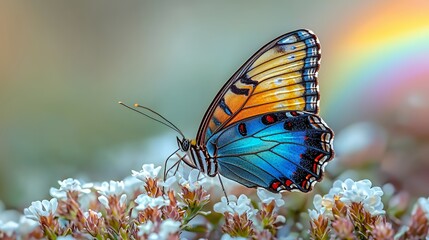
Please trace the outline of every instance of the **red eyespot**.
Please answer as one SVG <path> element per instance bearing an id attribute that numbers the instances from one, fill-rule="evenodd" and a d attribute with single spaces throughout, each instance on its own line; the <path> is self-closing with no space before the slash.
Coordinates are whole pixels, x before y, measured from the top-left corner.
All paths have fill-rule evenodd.
<path id="1" fill-rule="evenodd" d="M 245 123 L 241 123 L 238 125 L 238 129 L 239 133 L 243 136 L 246 136 L 247 134 L 247 129 Z"/>
<path id="2" fill-rule="evenodd" d="M 285 182 L 285 185 L 288 187 L 290 187 L 293 182 L 291 180 L 287 179 Z"/>
<path id="3" fill-rule="evenodd" d="M 277 121 L 277 117 L 273 114 L 266 114 L 268 115 L 264 115 L 262 118 L 262 122 L 266 125 L 275 123 Z"/>
<path id="4" fill-rule="evenodd" d="M 277 190 L 278 188 L 281 184 L 278 180 L 277 182 L 273 182 L 271 185 L 271 187 L 273 190 Z"/>
<path id="5" fill-rule="evenodd" d="M 292 130 L 293 126 L 294 125 L 290 122 L 285 122 L 284 127 L 285 130 Z"/>

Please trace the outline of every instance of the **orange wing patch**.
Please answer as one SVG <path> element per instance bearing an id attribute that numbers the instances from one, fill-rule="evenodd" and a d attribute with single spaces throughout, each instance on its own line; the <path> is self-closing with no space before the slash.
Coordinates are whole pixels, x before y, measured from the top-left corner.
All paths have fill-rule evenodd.
<path id="1" fill-rule="evenodd" d="M 294 111 L 305 111 L 317 113 L 319 98 L 317 80 L 317 71 L 319 66 L 320 52 L 318 41 L 316 36 L 304 30 L 282 36 L 270 43 L 259 51 L 240 69 L 237 72 L 226 86 L 221 91 L 209 108 L 210 114 L 203 122 L 207 129 L 205 133 L 205 139 L 220 129 L 226 127 L 243 119 L 267 113 L 287 110 Z M 202 132 L 199 131 L 198 138 L 201 139 Z"/>

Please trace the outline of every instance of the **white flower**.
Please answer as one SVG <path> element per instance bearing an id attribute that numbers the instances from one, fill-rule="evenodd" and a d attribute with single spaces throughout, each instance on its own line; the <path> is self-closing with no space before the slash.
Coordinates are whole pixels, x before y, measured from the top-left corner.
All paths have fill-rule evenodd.
<path id="1" fill-rule="evenodd" d="M 165 219 L 161 224 L 159 230 L 159 232 L 154 232 L 155 228 L 154 223 L 150 220 L 138 226 L 139 230 L 138 235 L 141 236 L 145 234 L 149 235 L 148 236 L 148 239 L 154 240 L 159 239 L 168 239 L 168 236 L 175 233 L 179 231 L 181 223 L 177 221 L 175 221 L 171 219 Z"/>
<path id="2" fill-rule="evenodd" d="M 161 196 L 154 198 L 144 194 L 140 194 L 135 200 L 135 201 L 138 205 L 135 208 L 138 210 L 143 210 L 147 208 L 147 207 L 156 208 L 154 207 L 160 208 L 158 207 L 166 206 L 170 204 L 170 200 L 166 199 L 165 199 Z"/>
<path id="3" fill-rule="evenodd" d="M 143 236 L 144 234 L 148 235 L 148 239 L 168 239 L 168 236 L 175 233 L 179 231 L 181 223 L 177 221 L 175 221 L 171 219 L 167 219 L 163 221 L 162 222 L 157 233 L 153 231 L 157 228 L 155 228 L 154 223 L 150 220 L 138 226 L 139 231 L 138 234 L 139 236 Z"/>
<path id="4" fill-rule="evenodd" d="M 164 181 L 161 181 L 159 184 L 159 185 L 167 188 L 171 188 L 172 185 L 178 180 L 176 176 L 172 176 L 168 178 Z"/>
<path id="5" fill-rule="evenodd" d="M 132 176 L 133 176 L 141 180 L 142 181 L 146 181 L 148 177 L 149 178 L 156 178 L 161 168 L 161 166 L 154 168 L 154 164 L 143 164 L 142 168 L 139 172 L 132 170 Z"/>
<path id="6" fill-rule="evenodd" d="M 332 217 L 332 209 L 335 203 L 335 198 L 341 201 L 347 205 L 351 205 L 352 202 L 358 203 L 362 203 L 365 209 L 366 210 L 373 215 L 380 215 L 385 213 L 381 199 L 383 192 L 380 187 L 371 187 L 372 183 L 367 179 L 355 182 L 351 179 L 347 179 L 344 181 L 338 180 L 334 182 L 333 186 L 328 193 L 322 197 L 318 194 L 314 196 L 313 203 L 317 212 L 326 216 Z M 318 216 L 316 212 L 310 210 L 309 213 L 312 218 L 314 218 Z"/>
<path id="7" fill-rule="evenodd" d="M 144 235 L 145 234 L 149 234 L 154 230 L 152 230 L 154 225 L 152 221 L 150 220 L 149 220 L 144 223 L 138 226 L 139 231 L 138 234 L 140 236 Z"/>
<path id="8" fill-rule="evenodd" d="M 32 232 L 35 228 L 39 226 L 39 222 L 28 218 L 25 216 L 21 216 L 19 220 L 19 227 L 18 232 L 19 230 L 19 235 L 22 236 L 26 235 Z"/>
<path id="9" fill-rule="evenodd" d="M 123 192 L 124 194 L 125 186 L 123 181 L 112 181 L 112 180 L 108 183 L 109 182 L 104 182 L 100 185 L 102 186 L 96 186 L 95 188 L 98 192 L 99 193 L 104 196 L 110 196 L 114 195 L 115 196 L 120 196 Z"/>
<path id="10" fill-rule="evenodd" d="M 429 220 L 429 198 L 426 198 L 420 197 L 418 200 L 416 205 L 413 210 L 413 214 L 416 210 L 418 204 L 421 208 L 426 214 L 427 219 Z"/>
<path id="11" fill-rule="evenodd" d="M 188 179 L 182 178 L 184 177 L 179 174 L 178 175 L 178 181 L 180 185 L 187 188 L 191 191 L 193 191 L 197 189 L 201 186 L 206 182 L 206 178 L 200 171 L 196 169 L 192 169 L 188 176 Z"/>
<path id="12" fill-rule="evenodd" d="M 179 231 L 181 223 L 177 221 L 175 221 L 171 219 L 165 219 L 161 224 L 160 229 L 158 235 L 160 240 L 161 239 L 167 239 L 170 234 L 173 234 Z"/>
<path id="13" fill-rule="evenodd" d="M 280 207 L 284 205 L 285 203 L 286 202 L 282 199 L 282 195 L 279 193 L 274 193 L 270 192 L 265 189 L 261 188 L 258 188 L 257 190 L 257 194 L 263 203 L 268 204 L 272 201 L 274 200 L 276 204 L 277 207 Z"/>
<path id="14" fill-rule="evenodd" d="M 127 176 L 129 177 L 124 178 L 123 183 L 124 181 L 124 190 L 127 194 L 132 195 L 137 191 L 142 191 L 143 189 L 144 184 L 138 179 L 132 176 Z"/>
<path id="15" fill-rule="evenodd" d="M 0 222 L 0 232 L 4 232 L 7 236 L 12 237 L 13 234 L 16 233 L 19 227 L 19 224 L 13 221 L 9 221 L 5 223 L 4 224 Z"/>
<path id="16" fill-rule="evenodd" d="M 38 221 L 41 216 L 45 216 L 54 215 L 56 212 L 58 206 L 58 202 L 56 198 L 52 198 L 49 202 L 48 200 L 38 201 L 32 202 L 31 206 L 29 208 L 25 208 L 24 211 L 25 216 L 28 218 Z"/>
<path id="17" fill-rule="evenodd" d="M 62 181 L 58 181 L 60 188 L 58 189 L 52 187 L 50 190 L 50 195 L 58 199 L 63 199 L 67 198 L 66 193 L 69 192 L 76 192 L 88 194 L 92 191 L 88 188 L 89 185 L 82 187 L 80 181 L 76 179 L 70 178 L 68 178 Z"/>
<path id="18" fill-rule="evenodd" d="M 326 215 L 330 217 L 332 217 L 332 209 L 334 201 L 333 202 L 331 198 L 328 199 L 327 195 L 325 195 L 326 199 L 324 200 L 321 195 L 317 194 L 316 194 L 313 199 L 313 205 L 314 205 L 316 209 L 314 210 L 310 210 L 309 208 L 309 214 L 312 219 L 316 219 L 320 216 L 318 215 Z M 329 211 L 326 213 L 325 214 L 327 208 Z M 323 205 L 322 203 L 323 201 Z"/>
<path id="19" fill-rule="evenodd" d="M 248 218 L 252 217 L 258 211 L 254 209 L 253 208 L 250 203 L 251 201 L 246 195 L 242 194 L 242 196 L 241 194 L 237 200 L 237 197 L 232 195 L 228 196 L 229 202 L 229 204 L 226 198 L 227 197 L 222 197 L 220 202 L 216 203 L 213 208 L 215 212 L 222 213 L 229 212 L 233 214 L 236 213 L 239 215 L 246 213 Z"/>

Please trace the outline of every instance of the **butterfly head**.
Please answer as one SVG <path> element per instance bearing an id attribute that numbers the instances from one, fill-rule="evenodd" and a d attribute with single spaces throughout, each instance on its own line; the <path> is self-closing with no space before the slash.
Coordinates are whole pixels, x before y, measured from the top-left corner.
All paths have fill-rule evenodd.
<path id="1" fill-rule="evenodd" d="M 181 138 L 177 137 L 177 142 L 179 147 L 181 151 L 186 152 L 188 151 L 191 145 L 191 141 L 188 139 L 184 138 L 180 139 Z"/>

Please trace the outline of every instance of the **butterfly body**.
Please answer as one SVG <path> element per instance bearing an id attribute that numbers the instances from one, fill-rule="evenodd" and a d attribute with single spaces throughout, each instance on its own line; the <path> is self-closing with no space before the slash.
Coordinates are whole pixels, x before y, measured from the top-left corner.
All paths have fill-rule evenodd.
<path id="1" fill-rule="evenodd" d="M 325 166 L 334 156 L 332 145 L 334 133 L 318 115 L 320 98 L 317 79 L 317 73 L 320 62 L 320 46 L 316 36 L 308 30 L 299 30 L 283 35 L 269 43 L 253 55 L 227 82 L 218 93 L 205 114 L 195 140 L 178 139 L 179 148 L 185 152 L 184 162 L 210 176 L 221 175 L 249 187 L 262 187 L 274 192 L 289 190 L 309 191 L 316 182 L 321 180 Z"/>

